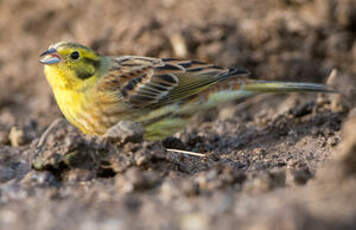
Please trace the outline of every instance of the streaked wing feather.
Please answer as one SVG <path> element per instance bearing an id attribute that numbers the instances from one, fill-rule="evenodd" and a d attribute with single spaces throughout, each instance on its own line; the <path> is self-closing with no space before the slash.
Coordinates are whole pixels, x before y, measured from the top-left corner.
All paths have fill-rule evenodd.
<path id="1" fill-rule="evenodd" d="M 102 80 L 101 87 L 117 90 L 124 100 L 133 107 L 142 108 L 148 106 L 152 106 L 172 103 L 176 101 L 196 94 L 205 89 L 212 84 L 222 79 L 232 76 L 234 74 L 229 74 L 229 70 L 221 67 L 202 62 L 169 58 L 159 59 L 155 58 L 128 56 L 112 58 L 112 66 L 107 75 Z M 113 87 L 112 83 L 118 85 Z"/>

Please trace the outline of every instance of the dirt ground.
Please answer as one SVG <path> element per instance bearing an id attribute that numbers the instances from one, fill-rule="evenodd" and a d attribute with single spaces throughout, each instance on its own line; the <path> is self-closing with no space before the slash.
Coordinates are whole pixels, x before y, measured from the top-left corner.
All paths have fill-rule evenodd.
<path id="1" fill-rule="evenodd" d="M 193 0 L 136 0 L 124 1 L 66 0 L 62 1 L 28 0 L 0 0 L 0 229 L 83 229 L 88 230 L 145 229 L 194 230 L 219 229 L 356 229 L 356 0 Z M 128 54 L 164 57 L 194 58 L 226 66 L 240 66 L 248 68 L 256 79 L 319 82 L 326 83 L 340 91 L 339 95 L 306 94 L 262 95 L 240 103 L 232 103 L 208 113 L 198 115 L 189 127 L 162 142 L 114 143 L 104 140 L 85 137 L 65 121 L 56 105 L 39 63 L 39 56 L 50 44 L 62 40 L 75 41 L 90 46 L 100 53 L 109 55 Z M 167 152 L 166 148 L 182 149 L 206 154 L 205 158 L 178 153 Z M 55 119 L 58 125 L 46 139 L 39 140 L 42 134 Z M 330 75 L 333 68 L 338 70 Z M 37 148 L 40 141 L 43 145 Z"/>

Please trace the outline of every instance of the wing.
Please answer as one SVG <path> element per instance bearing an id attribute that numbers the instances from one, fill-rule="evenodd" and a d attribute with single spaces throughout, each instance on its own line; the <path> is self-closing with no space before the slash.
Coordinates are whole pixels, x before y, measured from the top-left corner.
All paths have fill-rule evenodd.
<path id="1" fill-rule="evenodd" d="M 100 87 L 106 90 L 113 90 L 117 92 L 121 98 L 131 106 L 137 108 L 141 108 L 154 105 L 160 105 L 172 103 L 196 94 L 200 92 L 216 82 L 235 76 L 248 75 L 248 71 L 241 69 L 227 69 L 207 63 L 195 61 L 170 58 L 163 58 L 163 59 L 143 57 L 127 56 L 115 57 L 111 58 L 111 64 L 108 74 L 101 79 Z"/>

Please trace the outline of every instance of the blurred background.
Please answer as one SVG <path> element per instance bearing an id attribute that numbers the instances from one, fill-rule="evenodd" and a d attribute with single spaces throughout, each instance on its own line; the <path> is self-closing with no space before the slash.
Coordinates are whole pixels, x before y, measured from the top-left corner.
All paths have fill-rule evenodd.
<path id="1" fill-rule="evenodd" d="M 93 48 L 102 54 L 111 55 L 133 54 L 160 57 L 175 57 L 199 59 L 225 66 L 239 66 L 248 68 L 255 78 L 319 82 L 323 82 L 332 68 L 340 68 L 343 73 L 355 75 L 356 69 L 356 5 L 354 0 L 218 0 L 150 0 L 108 0 L 104 2 L 92 0 L 37 1 L 25 0 L 0 0 L 0 87 L 0 123 L 13 123 L 17 120 L 21 122 L 30 117 L 40 123 L 47 124 L 59 115 L 42 71 L 43 66 L 39 63 L 39 55 L 51 44 L 62 40 L 79 42 Z"/>
<path id="2" fill-rule="evenodd" d="M 238 226 L 242 229 L 350 229 L 356 225 L 355 190 L 355 119 L 346 125 L 345 138 L 341 136 L 342 124 L 355 113 L 356 97 L 356 0 L 84 0 L 0 0 L 0 229 L 144 229 L 147 225 L 154 229 L 231 229 Z M 324 95 L 270 95 L 239 107 L 233 106 L 221 111 L 215 121 L 203 118 L 171 140 L 176 147 L 210 154 L 208 158 L 197 158 L 165 152 L 162 144 L 136 144 L 121 146 L 88 144 L 74 129 L 66 126 L 48 140 L 48 152 L 54 155 L 45 171 L 38 172 L 31 168 L 35 145 L 43 132 L 53 120 L 61 116 L 45 78 L 39 56 L 50 45 L 62 40 L 78 42 L 90 47 L 104 55 L 137 55 L 159 57 L 175 57 L 201 60 L 228 67 L 244 67 L 250 70 L 253 78 L 269 80 L 326 82 L 332 69 L 339 69 L 336 82 L 344 82 L 341 91 L 352 100 L 333 100 Z M 64 166 L 56 161 L 73 149 L 86 155 L 94 151 L 115 154 L 110 160 L 90 168 Z M 318 175 L 320 166 L 327 162 L 334 152 L 337 164 L 333 170 L 330 165 Z M 340 143 L 342 150 L 334 150 Z"/>

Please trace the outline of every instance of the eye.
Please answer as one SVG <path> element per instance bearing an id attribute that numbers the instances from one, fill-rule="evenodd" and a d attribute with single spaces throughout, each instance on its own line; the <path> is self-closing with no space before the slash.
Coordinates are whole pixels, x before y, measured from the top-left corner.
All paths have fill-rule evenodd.
<path id="1" fill-rule="evenodd" d="M 77 51 L 75 51 L 70 54 L 71 59 L 75 60 L 79 58 L 79 52 Z"/>

